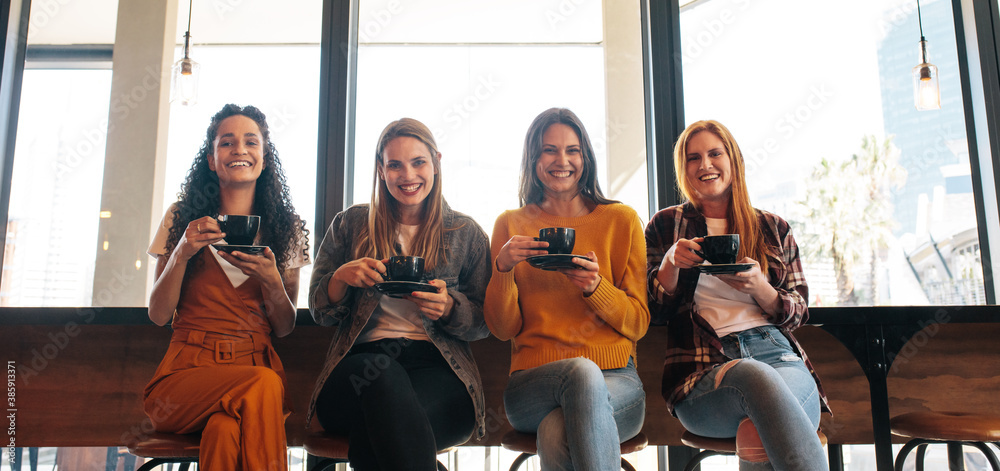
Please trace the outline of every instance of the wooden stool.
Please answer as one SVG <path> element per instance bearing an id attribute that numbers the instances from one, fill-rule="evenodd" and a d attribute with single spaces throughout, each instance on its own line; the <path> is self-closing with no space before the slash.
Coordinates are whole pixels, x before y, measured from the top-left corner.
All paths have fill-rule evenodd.
<path id="1" fill-rule="evenodd" d="M 916 458 L 916 471 L 923 471 L 924 454 L 928 444 L 942 443 L 947 445 L 949 469 L 953 471 L 965 470 L 962 446 L 967 445 L 979 449 L 986 457 L 994 471 L 1000 471 L 1000 462 L 986 443 L 1000 442 L 1000 416 L 996 415 L 961 412 L 932 412 L 928 411 L 903 414 L 892 418 L 889 423 L 894 434 L 912 438 L 899 452 L 894 466 L 895 470 L 901 470 L 906 457 L 914 448 L 918 448 Z"/>
<path id="2" fill-rule="evenodd" d="M 137 456 L 152 459 L 139 467 L 136 471 L 149 471 L 163 464 L 180 463 L 179 471 L 187 471 L 191 463 L 198 464 L 201 434 L 186 434 L 153 433 L 127 447 L 130 454 Z"/>
<path id="3" fill-rule="evenodd" d="M 309 471 L 323 471 L 338 463 L 344 463 L 348 462 L 349 439 L 346 435 L 341 435 L 324 432 L 314 432 L 305 437 L 303 443 L 303 447 L 308 454 L 316 457 L 321 458 Z M 448 471 L 446 467 L 438 460 L 436 468 L 440 471 Z M 444 453 L 450 451 L 450 448 L 439 452 Z"/>
<path id="4" fill-rule="evenodd" d="M 684 471 L 692 471 L 696 469 L 704 459 L 714 456 L 731 456 L 736 454 L 736 442 L 735 437 L 731 438 L 714 438 L 697 435 L 686 430 L 681 437 L 681 441 L 685 446 L 702 450 L 691 459 L 684 468 Z M 816 431 L 822 444 L 827 446 L 827 437 L 820 431 Z"/>
<path id="5" fill-rule="evenodd" d="M 535 434 L 523 433 L 513 430 L 506 433 L 501 440 L 501 444 L 505 449 L 521 453 L 514 461 L 508 471 L 515 471 L 528 459 L 537 453 L 537 437 Z M 622 455 L 636 452 L 645 448 L 648 443 L 647 437 L 641 432 L 634 437 L 620 444 Z M 635 468 L 623 457 L 621 460 L 621 468 L 627 471 L 635 471 Z"/>
<path id="6" fill-rule="evenodd" d="M 311 433 L 304 438 L 303 443 L 303 448 L 308 454 L 319 458 L 318 462 L 310 468 L 310 471 L 320 471 L 325 470 L 338 463 L 344 463 L 348 462 L 348 454 L 349 444 L 347 436 L 331 434 L 324 432 L 319 432 L 315 433 Z"/>

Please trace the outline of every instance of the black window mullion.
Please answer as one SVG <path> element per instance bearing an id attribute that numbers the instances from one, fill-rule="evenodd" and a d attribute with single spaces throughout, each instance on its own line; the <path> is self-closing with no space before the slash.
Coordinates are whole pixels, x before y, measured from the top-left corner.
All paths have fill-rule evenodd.
<path id="1" fill-rule="evenodd" d="M 345 208 L 353 192 L 350 168 L 353 167 L 352 156 L 353 113 L 354 89 L 357 45 L 356 38 L 357 12 L 353 0 L 324 0 L 322 26 L 318 131 L 316 205 L 314 229 L 317 241 L 321 240 L 326 229 L 336 214 Z"/>
<path id="2" fill-rule="evenodd" d="M 10 192 L 21 89 L 25 59 L 31 0 L 11 0 L 0 3 L 0 26 L 6 46 L 0 49 L 0 106 L 0 110 L 6 110 L 6 113 L 0 113 L 0 148 L 3 152 L 0 156 L 0 210 L 0 219 L 6 227 L 9 213 Z M 6 229 L 0 235 L 0 246 L 6 246 Z M 16 35 L 17 40 L 12 43 L 5 40 L 12 34 Z M 0 267 L 3 263 L 3 251 L 0 251 Z"/>
<path id="3" fill-rule="evenodd" d="M 673 143 L 684 128 L 682 72 L 682 57 L 680 37 L 679 0 L 642 0 L 640 5 L 643 17 L 643 46 L 647 139 L 647 174 L 649 185 L 649 214 L 650 218 L 658 210 L 680 202 L 680 197 L 676 189 L 672 158 Z"/>
<path id="4" fill-rule="evenodd" d="M 963 5 L 963 0 L 953 0 L 952 5 L 960 76 L 973 190 L 985 294 L 987 304 L 996 304 L 996 298 L 989 239 L 989 225 L 985 203 L 986 199 L 982 168 L 982 158 L 992 159 L 993 176 L 993 195 L 1000 196 L 1000 181 L 996 178 L 1000 161 L 1000 95 L 1000 51 L 997 33 L 1000 23 L 997 19 L 996 2 L 992 0 L 984 2 L 971 2 L 973 23 L 969 25 L 976 33 L 986 114 L 985 119 L 989 142 L 983 147 L 989 150 L 989 155 L 981 155 L 979 140 L 984 137 L 977 132 L 976 115 L 969 60 L 976 60 L 970 56 L 966 38 L 965 11 L 968 7 Z"/>

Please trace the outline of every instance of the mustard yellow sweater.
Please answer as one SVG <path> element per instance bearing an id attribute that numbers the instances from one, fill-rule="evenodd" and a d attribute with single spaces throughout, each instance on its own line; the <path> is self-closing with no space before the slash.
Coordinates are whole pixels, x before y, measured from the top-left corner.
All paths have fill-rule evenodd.
<path id="1" fill-rule="evenodd" d="M 485 320 L 493 334 L 501 340 L 512 339 L 511 372 L 535 367 L 565 358 L 586 357 L 603 369 L 623 368 L 635 353 L 636 341 L 646 333 L 650 319 L 647 303 L 645 270 L 646 252 L 642 223 L 633 209 L 625 204 L 600 205 L 588 215 L 572 218 L 557 217 L 546 213 L 533 203 L 519 209 L 506 211 L 497 218 L 491 240 L 493 273 L 487 289 L 484 305 Z M 571 227 L 576 229 L 576 241 L 573 254 L 583 255 L 594 250 L 602 279 L 594 293 L 587 297 L 561 273 L 533 268 L 526 262 L 518 263 L 509 273 L 498 272 L 495 261 L 501 248 L 515 235 L 537 236 L 539 229 L 547 227 Z"/>

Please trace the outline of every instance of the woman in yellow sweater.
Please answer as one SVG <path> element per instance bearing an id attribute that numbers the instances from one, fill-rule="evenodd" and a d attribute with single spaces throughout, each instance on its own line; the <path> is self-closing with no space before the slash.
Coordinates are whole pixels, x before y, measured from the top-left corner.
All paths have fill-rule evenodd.
<path id="1" fill-rule="evenodd" d="M 604 197 L 597 181 L 595 156 L 588 134 L 577 116 L 569 110 L 552 108 L 536 117 L 526 135 L 521 167 L 519 209 L 506 211 L 496 219 L 492 240 L 493 274 L 487 290 L 483 314 L 492 333 L 502 340 L 512 339 L 511 375 L 503 397 L 509 421 L 517 431 L 536 433 L 542 470 L 606 470 L 619 468 L 619 444 L 640 432 L 645 412 L 645 395 L 635 367 L 636 343 L 646 332 L 650 319 L 645 292 L 645 244 L 642 224 L 633 208 Z M 587 256 L 572 259 L 573 266 L 547 271 L 522 262 L 534 256 L 547 254 L 548 242 L 536 241 L 533 236 L 545 227 L 568 227 L 576 230 L 575 253 Z"/>

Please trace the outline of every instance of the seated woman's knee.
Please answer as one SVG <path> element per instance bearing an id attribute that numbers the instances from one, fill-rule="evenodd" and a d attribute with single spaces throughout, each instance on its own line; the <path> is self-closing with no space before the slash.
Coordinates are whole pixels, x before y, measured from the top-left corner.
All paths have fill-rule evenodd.
<path id="1" fill-rule="evenodd" d="M 266 387 L 283 388 L 283 382 L 280 376 L 272 369 L 265 367 L 253 367 L 250 371 L 250 380 L 259 385 Z"/>
<path id="2" fill-rule="evenodd" d="M 596 363 L 586 358 L 578 357 L 564 360 L 567 364 L 566 370 L 566 378 L 569 383 L 578 387 L 590 387 L 599 386 L 606 389 L 606 385 L 601 368 Z"/>
<path id="3" fill-rule="evenodd" d="M 717 384 L 723 384 L 743 390 L 745 392 L 764 391 L 782 383 L 781 377 L 774 368 L 767 364 L 753 359 L 743 359 L 735 362 L 725 373 L 724 377 L 716 379 Z"/>
<path id="4" fill-rule="evenodd" d="M 394 359 L 386 354 L 378 353 L 362 353 L 349 356 L 352 369 L 351 383 L 356 386 L 361 386 L 365 389 L 375 390 L 386 389 L 391 392 L 400 386 L 399 382 L 404 380 L 408 382 L 408 376 L 404 368 Z"/>

